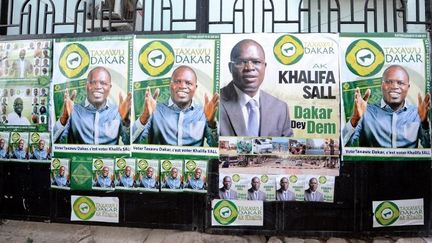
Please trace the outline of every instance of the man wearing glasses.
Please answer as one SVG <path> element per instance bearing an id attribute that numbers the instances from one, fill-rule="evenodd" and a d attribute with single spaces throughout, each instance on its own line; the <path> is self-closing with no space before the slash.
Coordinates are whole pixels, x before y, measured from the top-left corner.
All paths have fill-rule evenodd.
<path id="1" fill-rule="evenodd" d="M 292 136 L 293 134 L 290 124 L 290 118 L 287 104 L 284 102 L 261 90 L 260 87 L 264 79 L 266 64 L 264 51 L 261 45 L 255 41 L 250 39 L 246 39 L 237 43 L 231 51 L 229 67 L 233 79 L 228 85 L 221 89 L 221 108 L 220 112 L 221 126 L 220 131 L 222 136 Z"/>
<path id="2" fill-rule="evenodd" d="M 132 130 L 132 141 L 136 143 L 159 144 L 185 146 L 204 146 L 204 137 L 208 145 L 214 147 L 218 146 L 218 136 L 216 118 L 215 116 L 219 100 L 219 96 L 216 92 L 210 100 L 205 94 L 205 102 L 204 107 L 194 102 L 193 97 L 198 86 L 196 73 L 191 67 L 185 66 L 180 66 L 172 72 L 170 87 L 170 98 L 165 102 L 156 102 L 160 92 L 158 88 L 152 93 L 148 87 L 145 94 L 144 111 L 134 123 Z"/>
<path id="3" fill-rule="evenodd" d="M 427 94 L 424 99 L 418 93 L 418 107 L 409 103 L 406 98 L 410 86 L 408 73 L 404 68 L 398 65 L 391 65 L 384 71 L 381 84 L 382 96 L 381 102 L 377 104 L 368 104 L 367 102 L 371 94 L 370 88 L 368 89 L 362 98 L 359 88 L 356 89 L 354 97 L 354 107 L 352 116 L 343 129 L 343 137 L 345 145 L 350 146 L 373 147 L 400 148 L 417 148 L 419 139 L 423 148 L 430 148 L 430 125 L 428 119 L 428 113 L 430 106 L 430 94 Z"/>
<path id="4" fill-rule="evenodd" d="M 70 96 L 67 89 L 64 95 L 63 112 L 54 127 L 54 141 L 63 143 L 66 138 L 68 144 L 110 144 L 112 145 L 119 144 L 119 138 L 121 135 L 123 144 L 129 144 L 130 131 L 129 133 L 130 121 L 129 115 L 131 106 L 131 94 L 129 93 L 125 99 L 119 94 L 120 104 L 118 106 L 107 100 L 112 86 L 111 81 L 111 76 L 107 69 L 103 67 L 96 67 L 88 73 L 86 85 L 87 96 L 84 104 L 74 104 L 74 100 L 78 94 L 75 89 Z"/>

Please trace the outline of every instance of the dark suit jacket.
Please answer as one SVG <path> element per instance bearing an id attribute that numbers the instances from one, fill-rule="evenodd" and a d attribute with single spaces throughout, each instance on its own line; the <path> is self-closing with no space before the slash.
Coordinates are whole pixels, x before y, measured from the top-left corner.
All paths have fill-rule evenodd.
<path id="1" fill-rule="evenodd" d="M 229 199 L 236 200 L 238 196 L 237 197 L 237 192 L 231 189 L 229 193 L 229 198 L 227 198 L 226 193 L 225 187 L 224 189 L 223 187 L 219 189 L 219 198 L 222 199 Z"/>
<path id="2" fill-rule="evenodd" d="M 280 201 L 294 201 L 296 200 L 295 195 L 292 191 L 287 190 L 287 199 L 285 200 L 283 197 L 283 193 L 282 189 L 278 189 L 277 191 L 276 189 L 276 200 Z"/>
<path id="3" fill-rule="evenodd" d="M 257 200 L 265 201 L 266 199 L 266 194 L 262 191 L 258 190 L 257 193 L 258 194 L 256 199 L 254 197 L 254 192 L 252 188 L 249 188 L 248 191 L 247 196 L 247 200 Z"/>
<path id="4" fill-rule="evenodd" d="M 290 124 L 290 119 L 287 104 L 280 100 L 261 90 L 260 97 L 260 127 L 259 136 L 292 136 L 293 134 Z M 228 85 L 221 89 L 220 123 L 220 136 L 247 136 L 247 132 L 245 127 L 243 115 L 241 111 L 241 107 L 237 99 L 239 99 L 234 87 L 233 80 Z"/>
<path id="5" fill-rule="evenodd" d="M 306 189 L 308 190 L 305 190 L 305 196 L 304 194 L 305 201 L 311 201 L 322 202 L 324 201 L 324 197 L 322 193 L 317 191 L 315 193 L 315 197 L 313 201 L 312 198 L 311 193 L 312 193 L 310 189 Z"/>

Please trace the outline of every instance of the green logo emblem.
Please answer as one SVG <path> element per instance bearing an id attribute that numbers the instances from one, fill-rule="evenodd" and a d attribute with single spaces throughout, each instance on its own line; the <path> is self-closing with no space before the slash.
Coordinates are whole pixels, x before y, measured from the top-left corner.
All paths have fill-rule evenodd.
<path id="1" fill-rule="evenodd" d="M 267 175 L 262 175 L 261 178 L 261 182 L 266 183 L 268 182 L 268 178 L 269 179 Z"/>
<path id="2" fill-rule="evenodd" d="M 94 160 L 93 164 L 95 169 L 97 170 L 101 170 L 104 165 L 104 163 L 101 159 L 97 159 L 95 160 Z"/>
<path id="3" fill-rule="evenodd" d="M 295 175 L 291 175 L 289 178 L 290 183 L 296 183 L 298 181 L 298 177 Z"/>
<path id="4" fill-rule="evenodd" d="M 197 166 L 195 161 L 191 160 L 190 160 L 186 162 L 186 169 L 189 171 L 194 171 L 194 170 Z"/>
<path id="5" fill-rule="evenodd" d="M 328 181 L 327 180 L 325 176 L 320 176 L 318 179 L 318 180 L 320 184 L 324 184 Z"/>
<path id="6" fill-rule="evenodd" d="M 218 202 L 217 202 L 215 206 L 213 211 L 213 215 L 216 221 L 222 225 L 228 225 L 232 223 L 237 219 L 238 215 L 238 210 L 236 205 L 232 201 L 226 200 L 222 200 Z"/>
<path id="7" fill-rule="evenodd" d="M 377 74 L 382 68 L 385 62 L 384 53 L 381 47 L 375 42 L 371 40 L 364 39 L 360 39 L 353 42 L 348 46 L 345 56 L 347 66 L 351 72 L 359 76 L 364 77 L 371 76 Z"/>
<path id="8" fill-rule="evenodd" d="M 55 158 L 52 160 L 52 165 L 53 169 L 59 169 L 61 164 L 59 159 Z"/>
<path id="9" fill-rule="evenodd" d="M 92 174 L 90 170 L 87 167 L 80 163 L 72 172 L 71 174 L 73 181 L 72 183 L 78 185 L 84 185 L 88 182 L 87 181 L 92 180 Z"/>
<path id="10" fill-rule="evenodd" d="M 77 43 L 71 43 L 66 46 L 60 54 L 59 67 L 60 70 L 63 75 L 68 78 L 76 78 L 84 74 L 87 70 L 89 66 L 90 62 L 90 57 L 89 53 L 87 49 L 84 45 Z"/>
<path id="11" fill-rule="evenodd" d="M 31 141 L 32 143 L 36 143 L 39 142 L 40 138 L 40 135 L 39 134 L 35 132 L 36 133 L 32 133 L 31 136 Z"/>
<path id="12" fill-rule="evenodd" d="M 20 139 L 21 137 L 19 133 L 15 132 L 14 131 L 11 135 L 11 138 L 13 143 L 17 143 Z"/>
<path id="13" fill-rule="evenodd" d="M 239 182 L 240 180 L 240 175 L 239 174 L 235 174 L 232 176 L 232 180 L 235 182 Z"/>
<path id="14" fill-rule="evenodd" d="M 167 160 L 166 160 L 162 162 L 162 167 L 165 171 L 169 171 L 172 167 L 172 165 L 171 161 Z"/>
<path id="15" fill-rule="evenodd" d="M 384 201 L 378 205 L 374 213 L 375 218 L 379 224 L 384 226 L 388 226 L 394 223 L 399 218 L 400 214 L 400 212 L 398 206 L 392 202 L 386 201 Z"/>
<path id="16" fill-rule="evenodd" d="M 124 169 L 126 167 L 126 163 L 125 159 L 121 158 L 117 160 L 117 164 L 116 162 L 118 168 L 120 169 Z"/>
<path id="17" fill-rule="evenodd" d="M 73 205 L 73 210 L 75 214 L 79 219 L 83 220 L 87 220 L 93 217 L 96 212 L 96 207 L 94 202 L 88 197 L 82 196 L 83 197 L 78 197 L 75 201 Z"/>
<path id="18" fill-rule="evenodd" d="M 143 72 L 150 76 L 154 77 L 163 75 L 170 71 L 174 63 L 174 52 L 171 46 L 166 42 L 158 40 L 159 41 L 153 41 L 148 43 L 142 47 L 139 53 L 138 60 L 139 65 Z"/>
<path id="19" fill-rule="evenodd" d="M 138 168 L 141 170 L 145 170 L 148 166 L 148 164 L 147 160 L 141 159 L 140 159 L 137 164 L 138 164 Z"/>
<path id="20" fill-rule="evenodd" d="M 304 48 L 302 43 L 299 39 L 294 36 L 290 35 L 283 35 L 277 39 L 274 45 L 273 51 L 276 59 L 282 64 L 287 65 L 291 65 L 296 63 L 303 57 L 304 53 Z"/>

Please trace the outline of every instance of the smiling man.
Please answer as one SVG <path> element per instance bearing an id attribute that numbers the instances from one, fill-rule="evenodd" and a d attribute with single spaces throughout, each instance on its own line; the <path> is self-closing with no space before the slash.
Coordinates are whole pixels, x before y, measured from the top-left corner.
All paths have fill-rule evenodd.
<path id="1" fill-rule="evenodd" d="M 11 125 L 30 125 L 30 123 L 28 119 L 26 117 L 22 116 L 23 106 L 23 100 L 20 98 L 16 98 L 13 105 L 14 109 L 15 110 L 7 115 L 8 124 Z"/>
<path id="2" fill-rule="evenodd" d="M 67 139 L 67 143 L 72 144 L 119 144 L 120 135 L 122 140 L 123 144 L 129 144 L 130 131 L 129 133 L 130 121 L 131 96 L 130 92 L 124 100 L 121 94 L 119 96 L 119 106 L 109 101 L 108 97 L 112 87 L 111 76 L 108 70 L 103 67 L 95 67 L 88 74 L 86 85 L 87 96 L 84 104 L 74 104 L 77 93 L 75 89 L 70 96 L 67 89 L 64 94 L 63 112 L 54 127 L 54 141 L 59 142 Z"/>
<path id="3" fill-rule="evenodd" d="M 428 114 L 430 106 L 430 94 L 427 94 L 424 99 L 418 93 L 418 107 L 409 103 L 406 99 L 410 86 L 409 75 L 407 71 L 401 66 L 397 65 L 391 65 L 384 71 L 381 84 L 382 98 L 379 104 L 368 104 L 367 102 L 372 92 L 368 88 L 362 98 L 359 88 L 356 89 L 354 99 L 354 106 L 352 116 L 343 129 L 343 137 L 345 145 L 349 146 L 372 147 L 401 148 L 418 148 L 419 140 L 423 148 L 430 148 L 430 126 L 428 118 Z"/>
<path id="4" fill-rule="evenodd" d="M 197 87 L 197 77 L 195 71 L 191 68 L 187 66 L 179 66 L 172 73 L 170 85 L 170 97 L 165 103 L 156 103 L 160 90 L 157 88 L 152 96 L 149 87 L 146 91 L 143 112 L 133 125 L 133 132 L 132 141 L 137 143 L 162 144 L 185 146 L 203 146 L 205 137 L 209 146 L 218 146 L 218 136 L 216 119 L 215 114 L 218 106 L 219 96 L 217 93 L 210 99 L 205 94 L 205 103 L 203 107 L 195 102 L 193 98 Z"/>
<path id="5" fill-rule="evenodd" d="M 264 80 L 266 66 L 264 50 L 260 44 L 248 38 L 237 43 L 231 51 L 229 69 L 232 75 L 232 80 L 228 85 L 221 89 L 221 109 L 220 113 L 221 125 L 220 131 L 222 136 L 292 136 L 293 134 L 290 124 L 290 118 L 287 104 L 284 102 L 261 90 L 261 85 Z"/>

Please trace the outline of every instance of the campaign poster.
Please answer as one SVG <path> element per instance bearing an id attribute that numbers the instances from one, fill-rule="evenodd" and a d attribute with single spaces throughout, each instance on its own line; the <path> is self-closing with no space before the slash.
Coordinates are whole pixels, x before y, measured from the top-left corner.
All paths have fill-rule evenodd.
<path id="1" fill-rule="evenodd" d="M 291 174 L 293 175 L 286 174 L 288 175 L 278 175 L 276 178 L 276 201 L 304 201 L 304 186 L 305 176 L 303 175 L 297 175 Z"/>
<path id="2" fill-rule="evenodd" d="M 253 201 L 237 200 L 214 199 L 212 202 L 212 226 L 263 226 L 264 220 L 264 210 L 263 201 Z"/>
<path id="3" fill-rule="evenodd" d="M 0 132 L 0 161 L 4 161 L 8 159 L 9 159 L 10 154 L 9 153 L 9 141 L 10 133 L 8 132 Z"/>
<path id="4" fill-rule="evenodd" d="M 94 159 L 104 160 L 110 158 L 129 157 L 130 132 L 131 126 L 130 109 L 132 101 L 130 82 L 130 65 L 133 36 L 110 36 L 108 37 L 70 38 L 56 39 L 54 45 L 53 66 L 53 80 L 52 84 L 53 98 L 51 106 L 53 115 L 51 120 L 52 128 L 53 151 L 56 158 L 71 158 L 71 189 L 92 190 L 92 168 Z M 112 166 L 110 173 L 114 174 Z"/>
<path id="5" fill-rule="evenodd" d="M 115 186 L 116 190 L 132 190 L 136 187 L 135 180 L 136 182 L 136 178 L 135 159 L 129 158 L 116 158 L 115 161 Z"/>
<path id="6" fill-rule="evenodd" d="M 250 175 L 246 175 L 234 173 L 230 174 L 231 173 L 223 173 L 219 172 L 219 192 L 218 194 L 220 199 L 243 200 L 247 200 L 247 191 L 251 186 L 250 179 Z"/>
<path id="7" fill-rule="evenodd" d="M 208 161 L 202 160 L 185 160 L 184 173 L 185 182 L 184 185 L 184 190 L 187 191 L 198 192 L 203 193 L 207 193 L 208 183 L 207 184 L 208 173 L 207 175 L 208 167 Z"/>
<path id="8" fill-rule="evenodd" d="M 243 174 L 242 177 L 246 177 L 248 182 L 246 187 L 247 189 L 247 193 L 246 200 L 272 201 L 276 200 L 275 199 L 275 195 L 276 191 L 275 186 L 275 177 L 277 177 L 273 175 L 259 174 Z"/>
<path id="9" fill-rule="evenodd" d="M 70 188 L 70 160 L 68 159 L 63 159 L 53 158 L 51 161 L 51 188 L 62 189 L 69 190 Z"/>
<path id="10" fill-rule="evenodd" d="M 99 222 L 110 223 L 119 223 L 120 208 L 119 199 L 118 197 L 105 197 L 85 196 L 71 195 L 71 215 L 70 220 L 73 221 Z"/>
<path id="11" fill-rule="evenodd" d="M 133 80 L 132 134 L 131 138 L 133 158 L 139 156 L 168 159 L 205 159 L 218 157 L 218 138 L 219 124 L 217 111 L 219 98 L 218 94 L 219 88 L 219 61 L 218 57 L 219 49 L 219 35 L 181 34 L 183 35 L 157 36 L 159 35 L 136 36 L 134 41 Z"/>
<path id="12" fill-rule="evenodd" d="M 409 226 L 418 225 L 425 225 L 425 217 L 424 198 L 418 198 L 416 199 L 393 200 L 377 201 L 372 201 L 373 223 L 373 228 L 380 227 Z"/>
<path id="13" fill-rule="evenodd" d="M 114 190 L 115 183 L 114 182 L 115 178 L 114 165 L 114 159 L 93 159 L 92 164 L 92 189 L 97 190 Z"/>
<path id="14" fill-rule="evenodd" d="M 139 158 L 141 159 L 136 159 L 136 179 L 135 183 L 137 190 L 142 191 L 149 191 L 158 192 L 160 188 L 159 171 L 160 173 L 159 164 L 159 160 L 155 159 L 143 159 Z"/>
<path id="15" fill-rule="evenodd" d="M 30 132 L 29 137 L 29 143 L 30 141 L 29 148 L 29 158 L 31 161 L 48 163 L 51 159 L 51 134 L 47 132 L 46 133 L 34 132 Z"/>
<path id="16" fill-rule="evenodd" d="M 163 160 L 159 163 L 161 163 L 161 178 L 160 176 L 161 184 L 161 191 L 172 192 L 179 192 L 183 191 L 184 186 L 183 165 L 184 161 L 182 160 Z"/>
<path id="17" fill-rule="evenodd" d="M 22 40 L 0 41 L 0 130 L 4 132 L 10 132 L 11 134 L 32 132 L 43 133 L 49 133 L 49 126 L 48 122 L 49 114 L 48 108 L 49 94 L 49 88 L 52 68 L 51 57 L 52 47 L 51 40 L 39 39 L 41 40 Z M 0 150 L 3 150 L 0 155 L 1 159 L 12 158 L 16 161 L 22 160 L 29 161 L 32 151 L 27 150 L 33 148 L 28 144 L 24 144 L 27 149 L 26 156 L 18 158 L 13 150 L 5 151 L 0 140 Z M 49 162 L 49 160 L 41 159 L 43 160 L 30 160 L 33 162 Z M 48 138 L 46 147 L 50 147 L 50 139 Z M 47 149 L 42 153 L 50 153 Z"/>
<path id="18" fill-rule="evenodd" d="M 219 171 L 223 174 L 240 174 L 249 177 L 256 175 L 264 175 L 274 178 L 271 200 L 276 200 L 276 187 L 280 187 L 280 181 L 276 181 L 282 174 L 298 177 L 317 173 L 321 175 L 339 176 L 340 161 L 339 156 L 340 117 L 339 106 L 340 99 L 339 90 L 339 66 L 337 61 L 339 57 L 338 34 L 276 34 L 264 33 L 262 34 L 221 34 L 220 55 L 220 144 L 220 162 Z M 297 192 L 293 197 L 301 200 L 301 193 Z M 251 181 L 247 183 L 249 189 Z"/>
<path id="19" fill-rule="evenodd" d="M 24 162 L 28 161 L 29 157 L 29 133 L 25 132 L 11 132 L 9 143 L 9 145 L 10 157 L 11 161 L 20 162 Z"/>
<path id="20" fill-rule="evenodd" d="M 312 175 L 306 175 L 304 182 L 304 201 L 311 202 L 323 202 L 332 203 L 334 200 L 334 194 L 335 178 L 334 176 Z"/>
<path id="21" fill-rule="evenodd" d="M 430 161 L 431 157 L 430 130 L 431 125 L 430 98 L 430 44 L 426 34 L 365 34 L 342 34 L 340 40 L 340 62 L 341 90 L 342 156 L 346 161 L 371 160 L 377 161 L 422 159 Z"/>

